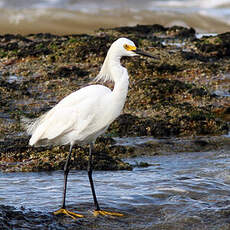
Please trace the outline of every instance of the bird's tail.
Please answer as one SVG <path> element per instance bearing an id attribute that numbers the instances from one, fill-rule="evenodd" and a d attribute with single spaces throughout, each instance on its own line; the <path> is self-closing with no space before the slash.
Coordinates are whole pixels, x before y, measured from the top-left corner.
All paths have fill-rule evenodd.
<path id="1" fill-rule="evenodd" d="M 20 118 L 20 122 L 22 126 L 26 131 L 28 135 L 32 135 L 40 123 L 42 118 L 43 118 L 43 116 L 36 118 L 31 119 L 23 116 Z"/>
<path id="2" fill-rule="evenodd" d="M 35 119 L 30 119 L 24 116 L 21 116 L 20 119 L 20 123 L 21 125 L 27 133 L 27 134 L 32 135 L 32 133 L 33 129 L 31 127 L 35 121 Z"/>

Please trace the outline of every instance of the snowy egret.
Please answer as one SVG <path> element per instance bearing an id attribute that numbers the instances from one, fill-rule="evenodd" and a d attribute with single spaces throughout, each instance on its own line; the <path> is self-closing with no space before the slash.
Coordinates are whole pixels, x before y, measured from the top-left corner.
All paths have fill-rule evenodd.
<path id="1" fill-rule="evenodd" d="M 83 217 L 83 215 L 72 212 L 66 209 L 65 199 L 66 197 L 67 179 L 70 167 L 72 148 L 74 144 L 89 144 L 88 176 L 91 188 L 95 206 L 94 214 L 121 216 L 122 214 L 113 212 L 109 212 L 101 210 L 98 203 L 94 187 L 92 176 L 92 155 L 93 145 L 97 137 L 104 133 L 112 122 L 120 115 L 124 105 L 128 91 L 129 79 L 127 69 L 121 65 L 120 60 L 122 56 L 129 56 L 142 55 L 155 58 L 153 56 L 142 51 L 136 48 L 135 44 L 131 40 L 124 38 L 119 38 L 110 47 L 101 69 L 96 78 L 97 81 L 114 81 L 114 87 L 112 91 L 108 88 L 99 84 L 91 85 L 80 89 L 67 96 L 49 111 L 32 122 L 27 124 L 26 126 L 28 134 L 32 135 L 29 142 L 30 146 L 55 145 L 70 145 L 69 153 L 64 168 L 64 184 L 62 205 L 60 209 L 54 212 L 54 214 L 58 214 L 63 213 L 75 219 L 78 217 Z"/>

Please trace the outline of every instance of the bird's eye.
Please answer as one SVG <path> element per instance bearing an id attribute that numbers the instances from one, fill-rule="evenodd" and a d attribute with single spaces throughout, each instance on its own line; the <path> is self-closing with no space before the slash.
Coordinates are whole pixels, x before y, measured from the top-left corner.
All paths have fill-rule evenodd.
<path id="1" fill-rule="evenodd" d="M 125 43 L 123 47 L 128 51 L 135 51 L 136 49 L 136 47 L 131 45 L 126 44 Z"/>
<path id="2" fill-rule="evenodd" d="M 126 50 L 129 50 L 129 45 L 125 44 L 124 47 Z"/>

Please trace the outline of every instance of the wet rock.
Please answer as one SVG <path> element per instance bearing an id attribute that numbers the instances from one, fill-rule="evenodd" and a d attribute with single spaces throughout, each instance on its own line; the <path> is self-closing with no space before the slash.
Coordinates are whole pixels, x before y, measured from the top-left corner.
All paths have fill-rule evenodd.
<path id="1" fill-rule="evenodd" d="M 214 111 L 218 117 L 219 117 L 224 120 L 229 122 L 230 120 L 230 107 L 220 107 L 216 109 L 214 110 L 216 111 Z"/>
<path id="2" fill-rule="evenodd" d="M 111 30 L 117 31 L 124 34 L 134 34 L 143 35 L 155 33 L 162 32 L 164 32 L 168 29 L 163 26 L 158 24 L 153 24 L 155 25 L 138 25 L 135 27 L 126 26 L 124 27 L 118 27 Z M 107 31 L 108 30 L 103 30 L 105 31 Z M 102 30 L 104 29 L 100 29 Z"/>
<path id="3" fill-rule="evenodd" d="M 159 137 L 177 135 L 179 134 L 179 130 L 176 126 L 175 128 L 163 121 L 157 121 L 156 119 L 144 118 L 146 119 L 141 119 L 135 116 L 133 116 L 129 114 L 123 114 L 125 115 L 121 115 L 118 119 L 117 118 L 110 128 L 110 132 L 115 130 L 115 134 L 121 137 L 124 136 L 152 136 Z"/>
<path id="4" fill-rule="evenodd" d="M 190 93 L 193 97 L 197 97 L 197 96 L 201 97 L 209 95 L 208 94 L 208 92 L 203 88 L 194 88 L 188 91 L 188 93 Z M 212 96 L 211 94 L 210 97 Z"/>
<path id="5" fill-rule="evenodd" d="M 221 57 L 230 56 L 230 32 L 228 32 L 214 36 L 206 36 L 201 39 L 202 40 L 197 40 L 195 44 L 198 51 L 205 55 L 213 57 Z"/>
<path id="6" fill-rule="evenodd" d="M 75 66 L 58 66 L 57 69 L 52 72 L 49 72 L 48 74 L 51 79 L 58 78 L 68 78 L 72 77 L 76 78 L 78 77 L 82 77 L 86 76 L 89 72 L 79 68 Z"/>
<path id="7" fill-rule="evenodd" d="M 177 38 L 185 38 L 190 37 L 195 38 L 195 33 L 196 33 L 194 29 L 192 28 L 188 28 L 180 26 L 173 26 L 169 28 L 167 28 L 167 34 L 173 36 Z"/>
<path id="8" fill-rule="evenodd" d="M 195 30 L 192 28 L 187 28 L 179 26 L 167 27 L 157 24 L 152 24 L 154 25 L 138 25 L 134 27 L 127 26 L 110 29 L 101 29 L 100 31 L 106 32 L 111 30 L 112 31 L 116 31 L 122 34 L 131 35 L 131 36 L 136 35 L 142 38 L 147 36 L 148 38 L 152 37 L 152 39 L 154 35 L 158 35 L 168 37 L 175 37 L 178 39 L 182 38 L 186 38 L 190 37 L 195 38 Z"/>
<path id="9" fill-rule="evenodd" d="M 28 146 L 28 138 L 13 138 L 9 139 L 5 138 L 4 140 L 0 142 L 0 161 L 1 171 L 11 172 L 20 171 L 26 172 L 29 171 L 44 171 L 59 170 L 63 170 L 68 154 L 68 146 L 56 147 L 40 147 L 36 148 Z M 124 162 L 117 156 L 116 151 L 112 146 L 111 143 L 113 143 L 112 139 L 104 138 L 101 137 L 97 142 L 95 150 L 93 152 L 93 166 L 94 170 L 132 170 L 132 166 Z M 71 166 L 72 169 L 83 170 L 87 170 L 88 162 L 88 148 L 84 147 L 86 148 L 76 146 L 73 150 L 73 154 Z M 111 151 L 109 150 L 114 149 Z"/>
<path id="10" fill-rule="evenodd" d="M 2 230 L 23 229 L 45 229 L 55 229 L 59 230 L 70 229 L 75 229 L 80 227 L 82 225 L 77 221 L 75 222 L 67 220 L 63 221 L 63 217 L 59 217 L 59 219 L 51 213 L 46 213 L 35 211 L 29 210 L 25 210 L 22 206 L 19 210 L 11 206 L 0 205 L 0 227 Z"/>
<path id="11" fill-rule="evenodd" d="M 4 141 L 7 136 L 14 136 L 24 135 L 24 131 L 20 124 L 20 116 L 34 118 L 39 116 L 52 107 L 67 95 L 83 86 L 90 84 L 99 71 L 109 47 L 113 41 L 119 37 L 128 37 L 134 40 L 141 48 L 151 53 L 158 58 L 152 59 L 136 57 L 132 59 L 126 58 L 122 59 L 122 64 L 127 67 L 130 77 L 130 87 L 123 114 L 109 128 L 107 135 L 114 136 L 149 136 L 162 137 L 200 135 L 221 135 L 229 132 L 228 120 L 230 98 L 214 95 L 215 88 L 229 71 L 230 63 L 228 56 L 229 33 L 194 40 L 194 30 L 182 27 L 173 27 L 167 28 L 160 25 L 139 25 L 135 27 L 123 27 L 111 29 L 103 29 L 91 35 L 72 35 L 60 36 L 48 34 L 32 34 L 27 36 L 15 35 L 0 35 L 0 42 L 0 115 L 0 136 Z M 21 163 L 17 164 L 18 170 L 45 170 L 61 169 L 68 150 L 56 148 L 52 149 L 61 158 L 54 164 L 50 164 L 51 149 L 34 149 L 27 147 L 20 140 L 8 145 L 2 153 L 13 153 L 13 159 Z M 102 141 L 97 147 L 102 154 L 111 152 L 115 155 L 129 150 L 109 144 L 110 150 Z M 114 161 L 105 156 L 106 160 L 96 167 L 106 169 L 109 161 Z M 112 168 L 119 168 L 119 161 L 115 159 Z M 87 160 L 86 154 L 80 168 L 84 168 Z M 25 158 L 32 160 L 23 162 L 20 158 L 20 154 Z M 35 154 L 31 157 L 32 152 L 42 153 L 40 158 Z M 224 87 L 228 87 L 229 81 L 223 80 Z M 174 46 L 173 42 L 181 42 L 179 46 Z M 85 153 L 88 151 L 80 148 L 79 152 Z M 60 155 L 64 150 L 65 156 Z"/>
<path id="12" fill-rule="evenodd" d="M 56 39 L 60 38 L 60 36 L 48 33 L 39 33 L 35 34 L 30 34 L 27 36 L 33 40 L 46 40 L 44 39 L 48 40 L 52 39 Z"/>
<path id="13" fill-rule="evenodd" d="M 139 117 L 130 117 L 126 115 L 123 115 L 118 118 L 112 126 L 120 136 L 124 135 L 141 136 L 172 136 L 184 134 L 197 135 L 203 135 L 227 132 L 228 128 L 227 124 L 216 117 L 214 112 L 208 104 L 214 97 L 209 92 L 202 88 L 198 88 L 194 85 L 185 83 L 177 80 L 160 79 L 147 79 L 139 80 L 130 90 L 128 94 L 128 101 L 126 105 L 127 111 L 139 111 Z M 207 106 L 202 106 L 200 107 L 193 104 L 196 101 L 200 99 L 207 101 Z M 186 103 L 179 99 L 182 94 L 184 98 L 187 98 Z"/>
<path id="14" fill-rule="evenodd" d="M 217 132 L 222 133 L 228 131 L 228 126 L 217 119 L 213 118 L 210 119 L 208 114 L 201 112 L 191 111 L 190 115 L 186 116 L 181 116 L 180 120 L 173 120 L 173 117 L 166 119 L 165 117 L 151 118 L 145 118 L 141 119 L 137 117 L 133 116 L 132 119 L 128 119 L 126 114 L 120 116 L 110 127 L 109 131 L 121 137 L 124 136 L 143 136 L 166 137 L 181 135 L 182 133 L 186 134 L 202 135 L 211 135 Z M 132 115 L 127 115 L 129 117 Z"/>
<path id="15" fill-rule="evenodd" d="M 111 36 L 106 35 L 101 37 L 95 36 L 89 36 L 85 39 L 84 37 L 83 39 L 83 43 L 76 47 L 75 51 L 77 56 L 84 60 L 91 56 L 98 55 L 96 56 L 101 56 L 105 57 L 109 48 L 111 44 L 114 40 L 115 38 Z"/>

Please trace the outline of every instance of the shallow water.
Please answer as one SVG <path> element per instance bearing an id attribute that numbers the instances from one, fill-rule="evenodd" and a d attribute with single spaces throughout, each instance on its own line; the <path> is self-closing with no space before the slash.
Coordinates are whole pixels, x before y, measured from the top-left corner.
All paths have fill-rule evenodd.
<path id="1" fill-rule="evenodd" d="M 146 157 L 127 159 L 129 163 L 145 162 L 150 163 L 149 167 L 141 168 L 135 167 L 133 171 L 96 171 L 93 175 L 98 196 L 99 204 L 106 209 L 118 210 L 126 215 L 126 220 L 129 225 L 130 229 L 141 229 L 145 227 L 153 227 L 166 226 L 162 229 L 175 229 L 171 225 L 175 227 L 175 223 L 182 223 L 182 225 L 191 224 L 195 226 L 213 226 L 212 230 L 219 226 L 229 226 L 220 218 L 226 218 L 226 210 L 230 211 L 230 153 L 227 149 L 216 152 L 185 153 L 162 156 Z M 63 175 L 62 171 L 55 172 L 29 173 L 0 173 L 0 203 L 17 207 L 23 206 L 24 208 L 47 213 L 57 209 L 60 207 L 62 197 Z M 69 178 L 67 200 L 67 205 L 79 209 L 84 213 L 88 213 L 88 211 L 93 209 L 93 202 L 86 171 L 71 171 Z M 206 216 L 211 220 L 205 222 Z M 223 215 L 221 214 L 223 210 L 225 211 Z"/>

